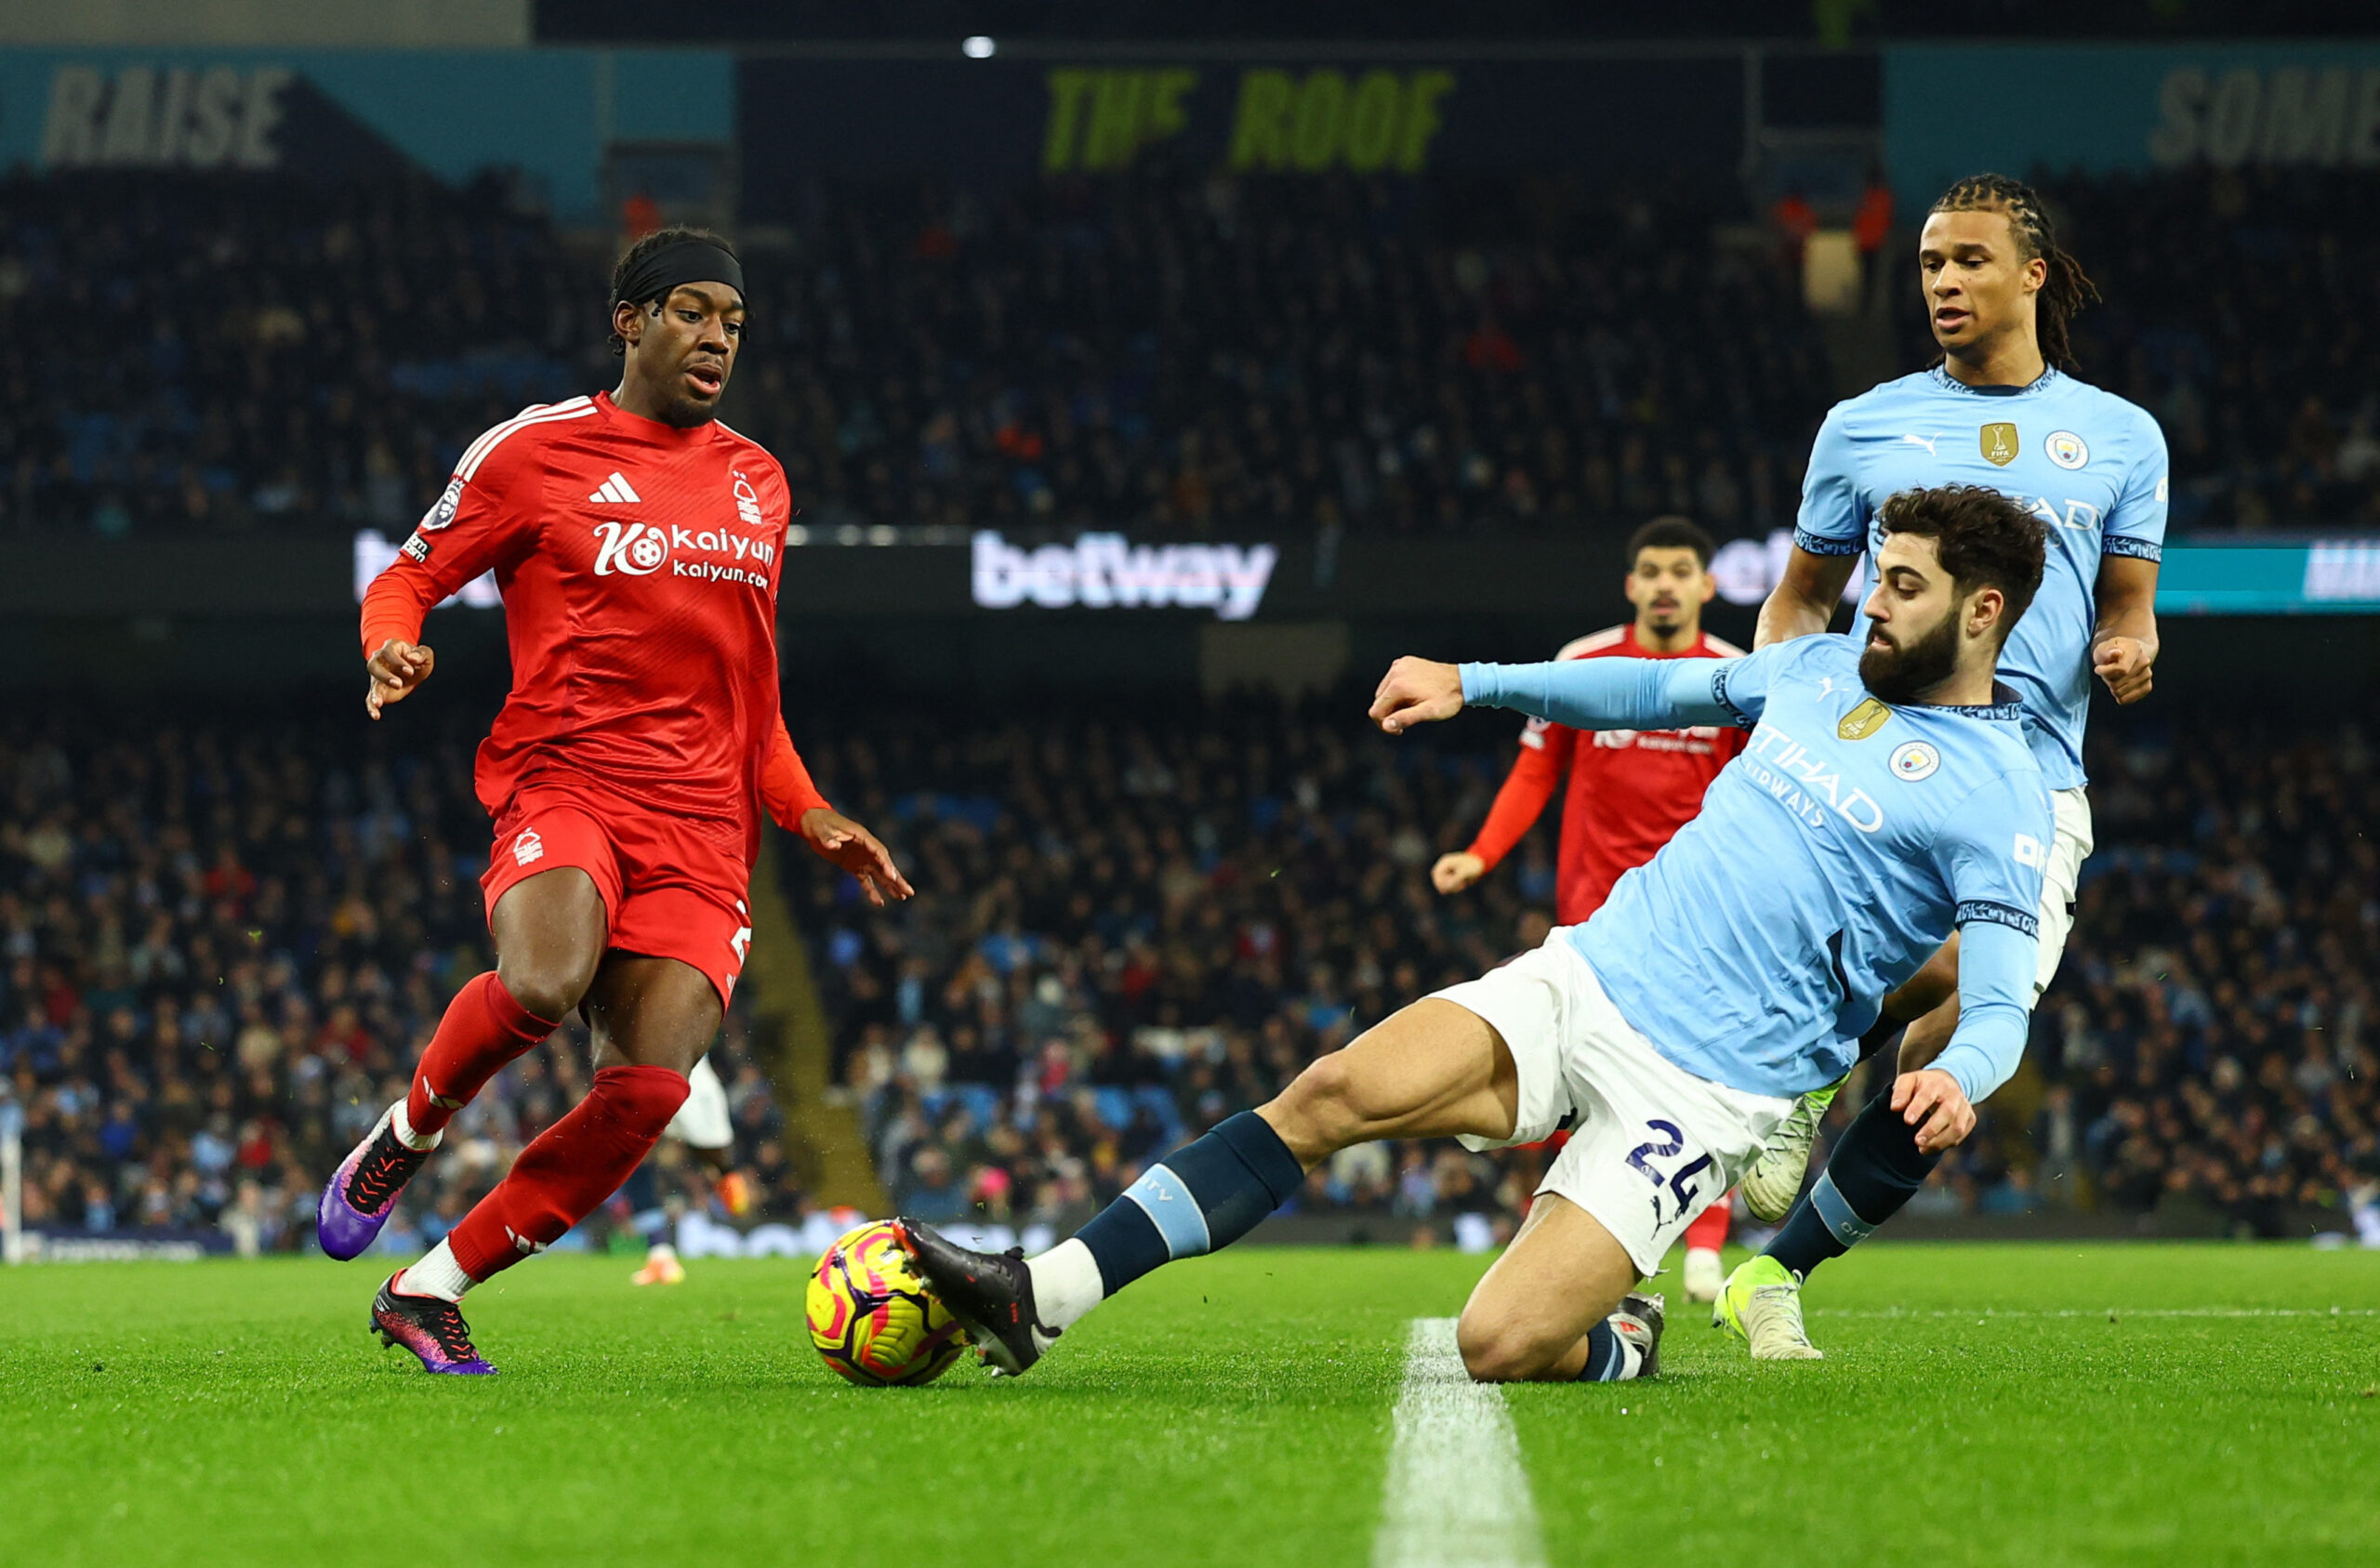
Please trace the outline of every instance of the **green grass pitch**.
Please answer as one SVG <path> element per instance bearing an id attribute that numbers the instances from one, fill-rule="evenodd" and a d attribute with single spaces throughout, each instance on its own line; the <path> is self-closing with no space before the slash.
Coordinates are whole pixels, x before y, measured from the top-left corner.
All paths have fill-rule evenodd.
<path id="1" fill-rule="evenodd" d="M 808 1351 L 798 1264 L 700 1261 L 681 1288 L 636 1291 L 620 1259 L 554 1256 L 512 1271 L 469 1300 L 481 1348 L 506 1370 L 495 1380 L 431 1379 L 365 1336 L 372 1267 L 291 1261 L 38 1267 L 0 1272 L 0 1564 L 1368 1564 L 1410 1318 L 1456 1312 L 1483 1261 L 1446 1252 L 1244 1250 L 1160 1272 L 1080 1325 L 1030 1378 L 996 1384 L 971 1361 L 923 1390 L 862 1390 L 841 1385 Z M 1656 1383 L 1513 1389 L 1507 1395 L 1552 1564 L 2310 1565 L 2380 1561 L 2380 1255 L 2244 1245 L 1874 1245 L 1827 1269 L 1807 1298 L 1826 1363 L 1757 1366 L 1677 1303 Z"/>

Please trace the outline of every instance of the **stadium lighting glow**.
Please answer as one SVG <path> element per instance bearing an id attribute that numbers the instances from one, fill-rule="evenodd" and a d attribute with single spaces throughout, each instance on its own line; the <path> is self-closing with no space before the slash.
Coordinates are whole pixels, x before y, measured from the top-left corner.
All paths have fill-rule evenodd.
<path id="1" fill-rule="evenodd" d="M 997 46 L 994 39 L 986 35 L 972 35 L 962 41 L 962 51 L 968 58 L 980 59 L 992 58 L 995 54 Z"/>

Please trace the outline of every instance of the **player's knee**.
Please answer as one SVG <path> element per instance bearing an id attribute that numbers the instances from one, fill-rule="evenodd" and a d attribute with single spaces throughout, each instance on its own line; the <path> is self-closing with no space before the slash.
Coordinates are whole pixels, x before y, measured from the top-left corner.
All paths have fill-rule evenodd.
<path id="1" fill-rule="evenodd" d="M 643 1065 L 625 1065 L 602 1068 L 596 1073 L 593 1093 L 602 1098 L 618 1120 L 639 1136 L 657 1139 L 688 1098 L 689 1087 L 686 1075 L 665 1067 Z"/>
<path id="2" fill-rule="evenodd" d="M 509 954 L 499 955 L 498 975 L 504 986 L 521 1007 L 542 1019 L 561 1020 L 578 1006 L 592 982 L 599 952 L 591 962 L 574 955 L 534 955 L 520 958 Z"/>
<path id="3" fill-rule="evenodd" d="M 1567 1345 L 1551 1343 L 1519 1323 L 1493 1319 L 1487 1314 L 1467 1311 L 1458 1323 L 1458 1347 L 1468 1374 L 1475 1382 L 1493 1383 L 1526 1381 L 1540 1377 L 1558 1361 Z"/>

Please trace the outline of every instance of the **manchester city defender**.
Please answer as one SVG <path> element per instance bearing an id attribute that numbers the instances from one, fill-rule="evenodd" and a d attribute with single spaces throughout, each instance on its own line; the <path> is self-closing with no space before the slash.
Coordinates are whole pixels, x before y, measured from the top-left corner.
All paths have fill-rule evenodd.
<path id="1" fill-rule="evenodd" d="M 1505 706 L 1576 728 L 1656 730 L 1722 722 L 1753 730 L 1745 751 L 1712 782 L 1702 810 L 1647 863 L 1625 873 L 1597 913 L 1506 966 L 1412 1004 L 1305 1071 L 1268 1105 L 1233 1116 L 1151 1168 L 1074 1237 L 1034 1259 L 963 1250 L 914 1219 L 895 1221 L 906 1251 L 997 1368 L 1019 1374 L 1101 1300 L 1167 1261 L 1210 1251 L 1239 1238 L 1300 1189 L 1308 1172 L 1339 1149 L 1365 1140 L 1458 1135 L 1474 1149 L 1533 1141 L 1572 1126 L 1517 1238 L 1474 1289 L 1457 1331 L 1467 1370 L 1478 1380 L 1620 1380 L 1657 1370 L 1663 1302 L 1634 1290 L 1696 1215 L 1737 1180 L 1801 1093 L 1842 1075 L 1882 1004 L 1955 929 L 1964 933 L 1961 1017 L 1949 1048 L 1893 1089 L 1925 1148 L 1952 1144 L 2022 1055 L 2035 961 L 2035 917 L 2053 822 L 2047 796 L 2019 725 L 2019 698 L 1993 679 L 2003 643 L 2039 587 L 2044 531 L 2027 510 L 1989 488 L 1950 487 L 1897 494 L 1880 511 L 1880 571 L 1865 636 L 1802 638 L 1734 661 L 1596 659 L 1508 666 L 1398 660 L 1381 685 L 1369 715 L 1390 734 L 1474 705 Z"/>
<path id="2" fill-rule="evenodd" d="M 2079 871 L 2094 842 L 2081 750 L 2093 674 L 2124 705 L 2149 693 L 2158 646 L 2153 603 L 2167 509 L 2168 459 L 2161 428 L 2145 410 L 2072 377 L 2068 322 L 2096 293 L 2074 258 L 2060 247 L 2035 192 L 2006 178 L 1987 174 L 1956 183 L 1934 204 L 1921 234 L 1918 265 L 1941 360 L 1934 369 L 1884 384 L 1832 409 L 1816 439 L 1788 571 L 1761 611 L 1755 647 L 1824 631 L 1862 550 L 1881 550 L 1884 498 L 1916 485 L 1987 483 L 2012 497 L 2045 524 L 2049 544 L 2041 598 L 2008 640 L 1999 672 L 2022 696 L 2025 731 L 2053 797 L 2056 832 L 2046 870 L 2033 1001 L 2055 975 L 2069 927 Z M 1880 1096 L 1847 1128 L 1811 1193 L 1786 1217 L 1804 1179 L 1814 1132 L 1835 1091 L 1832 1085 L 1804 1098 L 1744 1182 L 1746 1203 L 1760 1219 L 1787 1220 L 1766 1251 L 1731 1275 L 1716 1311 L 1764 1359 L 1817 1359 L 1802 1324 L 1798 1288 L 1807 1273 L 1896 1214 L 1939 1163 Z M 1960 1009 L 1956 937 L 1887 1006 L 1862 1051 L 1879 1049 L 1906 1023 L 1897 1065 L 1904 1074 L 1935 1059 L 1952 1037 Z"/>

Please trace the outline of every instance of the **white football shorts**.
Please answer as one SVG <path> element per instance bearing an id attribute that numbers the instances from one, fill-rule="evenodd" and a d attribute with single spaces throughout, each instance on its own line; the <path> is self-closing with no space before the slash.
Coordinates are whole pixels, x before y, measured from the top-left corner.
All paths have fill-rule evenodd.
<path id="1" fill-rule="evenodd" d="M 1487 974 L 1434 994 L 1481 1017 L 1496 1030 L 1515 1060 L 1520 1108 L 1512 1138 L 1461 1140 L 1477 1151 L 1540 1141 L 1567 1125 L 1571 1133 L 1537 1192 L 1558 1194 L 1591 1214 L 1621 1244 L 1642 1276 L 1657 1273 L 1662 1258 L 1695 1216 L 1727 1192 L 1758 1159 L 1770 1132 L 1793 1109 L 1794 1100 L 1738 1090 L 1694 1075 L 1662 1057 L 1610 1002 L 1592 968 L 1558 929 L 1540 947 Z"/>
<path id="2" fill-rule="evenodd" d="M 2073 921 L 2080 867 L 2095 849 L 2094 828 L 2087 790 L 2081 786 L 2051 792 L 2056 839 L 2043 872 L 2043 898 L 2038 912 L 2038 955 L 2033 1000 L 2037 1004 L 2057 971 Z"/>
<path id="3" fill-rule="evenodd" d="M 691 1147 L 705 1150 L 729 1148 L 733 1141 L 729 1100 L 721 1079 L 705 1055 L 688 1074 L 689 1094 L 664 1132 Z"/>

